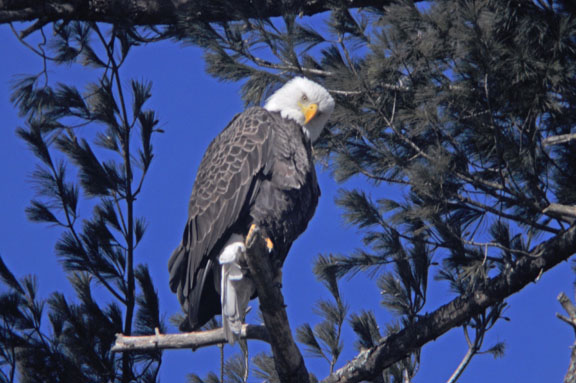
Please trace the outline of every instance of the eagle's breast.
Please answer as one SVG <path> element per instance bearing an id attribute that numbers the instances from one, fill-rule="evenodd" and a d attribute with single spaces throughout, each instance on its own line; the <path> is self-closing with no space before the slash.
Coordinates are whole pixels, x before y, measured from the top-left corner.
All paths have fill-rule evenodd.
<path id="1" fill-rule="evenodd" d="M 315 211 L 320 193 L 312 157 L 311 143 L 304 133 L 300 125 L 290 120 L 281 118 L 279 114 L 273 113 L 275 120 L 272 125 L 270 153 L 269 159 L 272 163 L 270 173 L 265 175 L 253 205 L 250 212 L 254 222 L 264 228 L 275 244 L 276 259 L 282 264 L 292 243 L 306 228 Z"/>

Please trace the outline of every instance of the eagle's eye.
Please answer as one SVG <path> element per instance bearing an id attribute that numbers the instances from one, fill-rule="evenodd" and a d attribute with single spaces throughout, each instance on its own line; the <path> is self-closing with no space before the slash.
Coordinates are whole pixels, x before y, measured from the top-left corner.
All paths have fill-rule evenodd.
<path id="1" fill-rule="evenodd" d="M 301 98 L 301 100 L 305 102 L 308 101 L 308 98 L 306 94 L 303 94 Z"/>

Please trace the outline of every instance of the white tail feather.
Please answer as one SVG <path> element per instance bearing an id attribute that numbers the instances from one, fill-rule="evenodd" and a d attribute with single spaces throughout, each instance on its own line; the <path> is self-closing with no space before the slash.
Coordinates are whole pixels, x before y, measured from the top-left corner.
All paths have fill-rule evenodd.
<path id="1" fill-rule="evenodd" d="M 246 315 L 246 311 L 250 298 L 255 290 L 252 281 L 244 276 L 243 272 L 240 265 L 240 260 L 244 256 L 246 249 L 243 242 L 233 242 L 225 247 L 219 257 L 219 261 L 222 266 L 221 291 L 222 319 L 223 327 L 226 338 L 230 344 L 234 344 L 239 338 L 244 320 Z"/>

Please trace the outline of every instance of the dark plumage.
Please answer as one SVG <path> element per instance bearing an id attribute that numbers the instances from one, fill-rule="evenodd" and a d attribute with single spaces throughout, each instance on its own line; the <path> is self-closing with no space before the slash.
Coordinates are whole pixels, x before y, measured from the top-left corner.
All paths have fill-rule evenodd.
<path id="1" fill-rule="evenodd" d="M 221 300 L 228 306 L 239 324 L 243 321 L 248 298 L 254 298 L 254 290 L 248 278 L 243 278 L 235 255 L 237 251 L 242 252 L 243 242 L 251 225 L 255 224 L 262 229 L 274 244 L 272 255 L 276 267 L 281 267 L 293 242 L 306 228 L 315 211 L 320 193 L 313 162 L 309 135 L 295 119 L 282 117 L 283 110 L 272 111 L 259 107 L 253 107 L 236 116 L 225 129 L 210 144 L 200 164 L 189 204 L 189 215 L 181 243 L 173 253 L 169 261 L 170 287 L 176 294 L 188 318 L 180 326 L 182 331 L 196 330 L 213 317 L 221 313 Z M 222 283 L 223 268 L 231 255 L 233 268 Z M 333 102 L 326 91 L 328 99 L 328 114 L 332 111 Z M 226 284 L 231 290 L 221 298 L 221 291 Z M 297 80 L 311 83 L 325 91 L 316 84 L 304 79 Z M 322 116 L 322 126 L 329 116 Z M 304 110 L 299 98 L 296 102 Z"/>

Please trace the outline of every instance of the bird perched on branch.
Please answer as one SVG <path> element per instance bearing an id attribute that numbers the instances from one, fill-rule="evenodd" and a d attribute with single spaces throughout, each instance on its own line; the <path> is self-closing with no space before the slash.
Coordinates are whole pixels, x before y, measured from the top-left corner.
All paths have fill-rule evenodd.
<path id="1" fill-rule="evenodd" d="M 273 264 L 278 273 L 293 242 L 306 228 L 315 211 L 320 193 L 313 162 L 311 145 L 319 136 L 334 108 L 334 100 L 322 86 L 305 78 L 296 77 L 285 84 L 268 99 L 264 107 L 252 107 L 235 116 L 225 129 L 212 141 L 205 153 L 198 170 L 189 205 L 189 214 L 180 245 L 174 251 L 169 261 L 170 287 L 176 294 L 187 317 L 180 327 L 181 331 L 196 331 L 215 315 L 222 314 L 222 321 L 227 340 L 232 344 L 238 338 L 246 313 L 248 302 L 256 296 L 244 259 L 247 240 L 255 228 L 264 233 Z"/>

